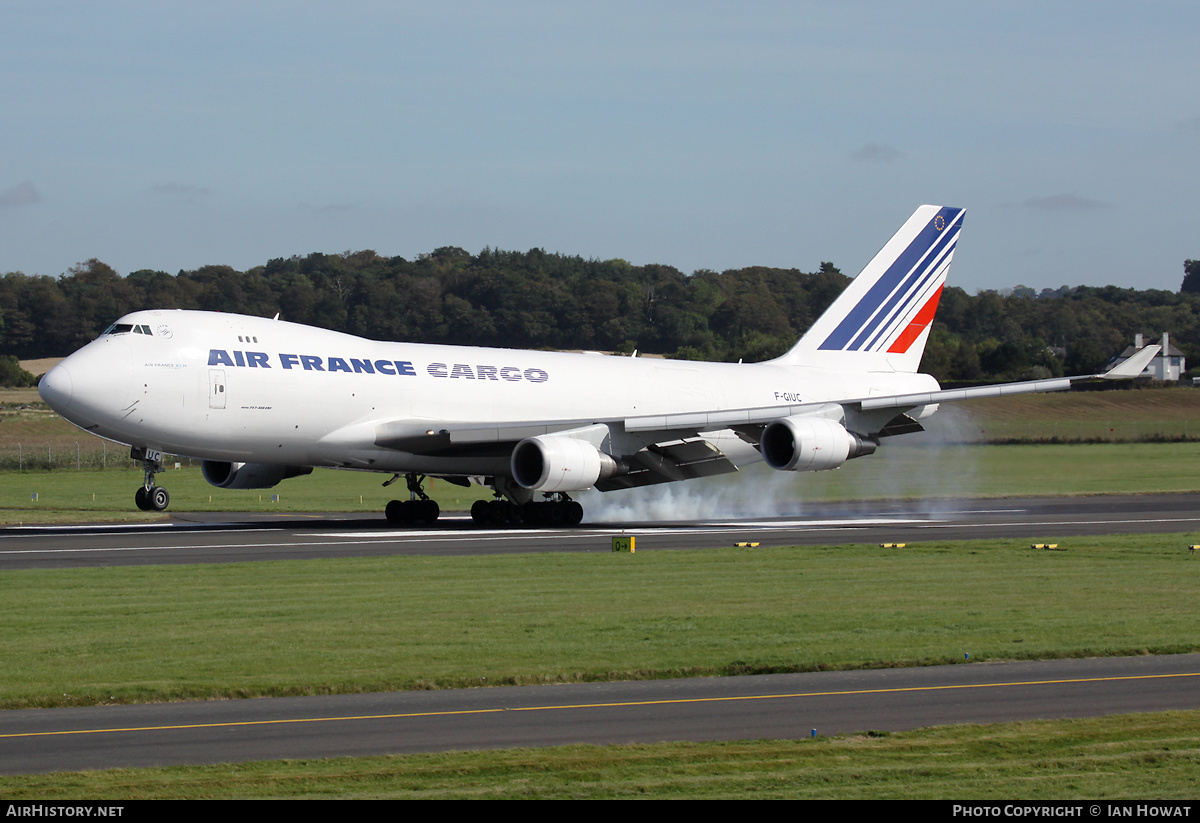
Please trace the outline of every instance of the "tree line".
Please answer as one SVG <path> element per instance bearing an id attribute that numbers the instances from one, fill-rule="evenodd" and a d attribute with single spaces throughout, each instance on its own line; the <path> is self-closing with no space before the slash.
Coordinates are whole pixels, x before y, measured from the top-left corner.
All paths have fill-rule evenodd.
<path id="1" fill-rule="evenodd" d="M 10 273 L 0 276 L 0 356 L 21 359 L 64 355 L 85 344 L 125 312 L 150 308 L 196 309 L 272 316 L 376 339 L 468 345 L 654 353 L 685 359 L 757 361 L 783 354 L 850 281 L 830 262 L 813 272 L 763 267 L 684 273 L 667 265 L 634 266 L 619 258 L 603 261 L 533 249 L 524 253 L 483 248 L 477 255 L 456 247 L 444 247 L 410 260 L 364 251 L 274 259 L 243 272 L 217 264 L 175 274 L 141 269 L 123 277 L 98 259 L 83 262 L 59 277 Z M 921 369 L 945 381 L 1010 380 L 1095 372 L 1142 332 L 1151 341 L 1166 331 L 1192 362 L 1200 365 L 1200 276 L 1193 291 L 1138 290 L 1113 287 L 1078 287 L 1036 292 L 1021 285 L 1007 292 L 985 291 L 972 296 L 956 286 L 945 288 Z M 1185 270 L 1189 276 L 1200 264 L 1187 260 Z"/>

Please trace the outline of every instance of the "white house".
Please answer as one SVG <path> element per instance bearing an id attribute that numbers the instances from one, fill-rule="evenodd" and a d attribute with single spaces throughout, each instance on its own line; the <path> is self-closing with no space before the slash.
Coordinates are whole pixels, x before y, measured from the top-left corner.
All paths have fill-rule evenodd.
<path id="1" fill-rule="evenodd" d="M 1140 377 L 1164 381 L 1178 381 L 1186 368 L 1183 352 L 1170 344 L 1168 332 L 1164 332 L 1162 336 L 1160 353 L 1150 363 Z M 1146 345 L 1141 333 L 1135 335 L 1134 345 L 1128 347 L 1114 359 L 1112 365 L 1120 364 Z"/>

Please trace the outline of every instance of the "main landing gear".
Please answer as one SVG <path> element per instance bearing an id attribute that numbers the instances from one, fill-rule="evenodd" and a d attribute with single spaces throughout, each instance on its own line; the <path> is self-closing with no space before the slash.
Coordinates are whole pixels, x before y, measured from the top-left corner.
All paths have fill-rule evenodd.
<path id="1" fill-rule="evenodd" d="M 154 482 L 156 474 L 163 470 L 162 453 L 147 449 L 132 448 L 131 455 L 133 459 L 142 461 L 144 472 L 144 485 L 135 492 L 135 504 L 141 511 L 165 511 L 168 507 L 170 500 L 170 495 L 165 488 L 156 486 Z"/>
<path id="2" fill-rule="evenodd" d="M 581 523 L 583 516 L 583 507 L 563 492 L 545 493 L 543 501 L 530 501 L 520 504 L 498 497 L 490 501 L 480 500 L 474 503 L 471 510 L 472 519 L 478 524 L 496 526 L 530 526 L 575 527 Z"/>
<path id="3" fill-rule="evenodd" d="M 425 477 L 410 472 L 404 475 L 411 498 L 405 501 L 393 500 L 388 503 L 385 509 L 385 514 L 389 522 L 398 525 L 433 525 L 440 515 L 440 508 L 436 501 L 429 498 L 422 487 Z M 396 475 L 382 485 L 388 486 L 400 477 Z"/>
<path id="4" fill-rule="evenodd" d="M 533 500 L 534 493 L 517 485 L 507 478 L 497 476 L 483 480 L 492 487 L 496 499 L 475 501 L 471 509 L 472 518 L 476 524 L 496 527 L 523 526 L 576 527 L 583 519 L 583 507 L 563 492 L 544 493 L 541 501 Z M 433 525 L 441 514 L 437 502 L 429 498 L 423 488 L 425 476 L 411 472 L 404 475 L 410 496 L 410 500 L 393 500 L 386 505 L 385 514 L 388 521 L 396 525 Z M 382 485 L 388 486 L 400 479 L 401 475 L 397 474 Z M 466 478 L 446 478 L 451 482 L 462 480 L 462 485 L 467 485 Z"/>

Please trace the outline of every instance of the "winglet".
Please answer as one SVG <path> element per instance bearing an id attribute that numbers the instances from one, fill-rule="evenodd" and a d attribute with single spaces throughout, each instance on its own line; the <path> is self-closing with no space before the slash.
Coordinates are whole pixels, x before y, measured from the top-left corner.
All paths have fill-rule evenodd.
<path id="1" fill-rule="evenodd" d="M 1095 376 L 1105 379 L 1130 379 L 1138 377 L 1145 369 L 1162 348 L 1158 345 L 1151 345 L 1143 348 L 1126 360 L 1104 373 Z"/>

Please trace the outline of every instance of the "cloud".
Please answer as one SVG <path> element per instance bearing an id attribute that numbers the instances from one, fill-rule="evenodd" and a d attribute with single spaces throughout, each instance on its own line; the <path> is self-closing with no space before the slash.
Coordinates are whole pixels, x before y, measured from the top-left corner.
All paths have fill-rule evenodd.
<path id="1" fill-rule="evenodd" d="M 27 180 L 0 194 L 0 206 L 9 206 L 16 207 L 30 205 L 41 201 L 41 196 L 32 183 Z"/>
<path id="2" fill-rule="evenodd" d="M 1014 205 L 1018 207 L 1051 211 L 1088 210 L 1110 208 L 1109 204 L 1067 193 L 1041 197 L 1032 197 Z"/>
<path id="3" fill-rule="evenodd" d="M 349 203 L 329 203 L 321 205 L 313 205 L 304 201 L 300 206 L 303 211 L 310 212 L 315 212 L 321 214 L 329 214 L 343 212 L 347 212 L 358 208 L 357 204 Z"/>
<path id="4" fill-rule="evenodd" d="M 852 160 L 862 162 L 878 162 L 889 163 L 900 159 L 902 155 L 898 150 L 890 146 L 874 143 L 868 143 L 859 148 L 850 155 Z"/>
<path id="5" fill-rule="evenodd" d="M 1184 120 L 1177 122 L 1177 129 L 1187 134 L 1200 134 L 1200 117 Z"/>
<path id="6" fill-rule="evenodd" d="M 189 184 L 170 182 L 153 185 L 150 190 L 154 193 L 173 197 L 190 202 L 206 196 L 210 193 L 209 189 Z"/>

